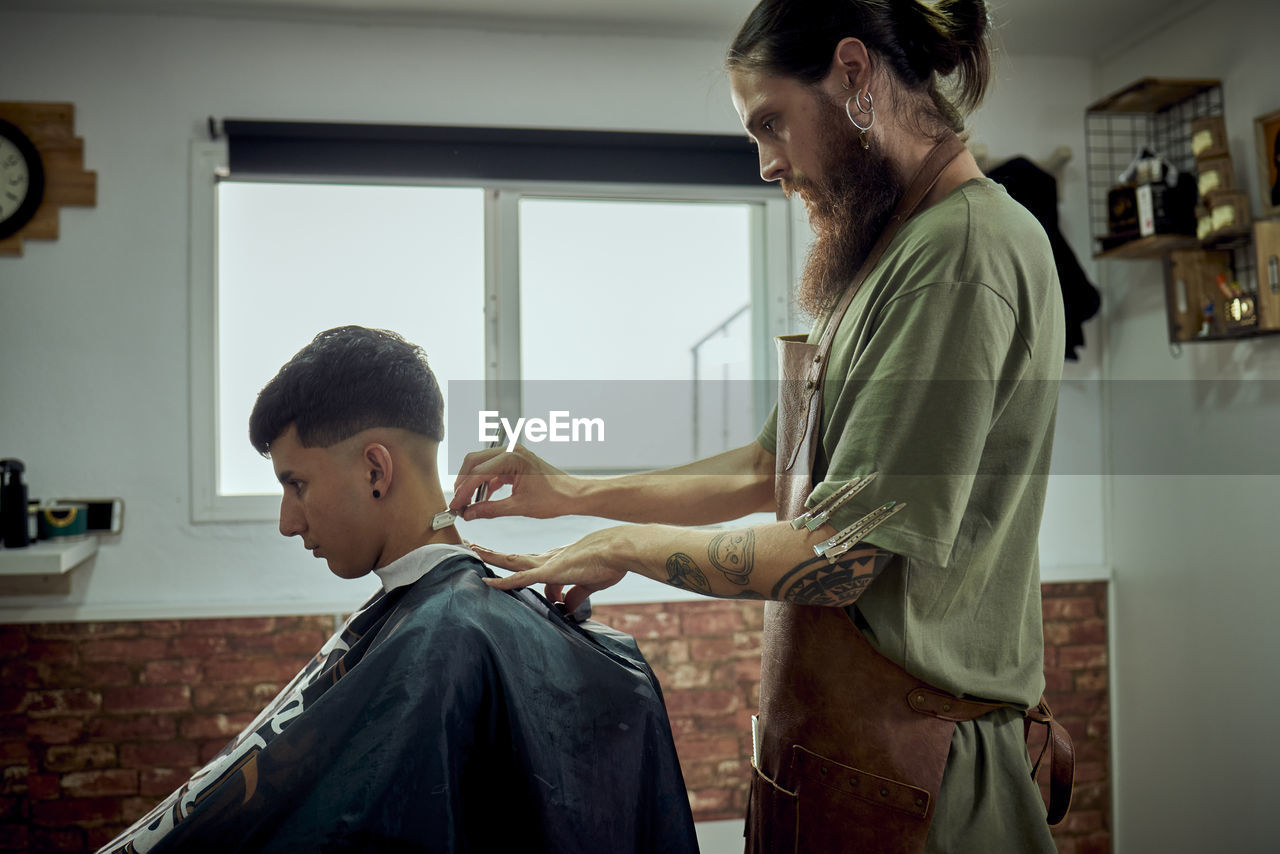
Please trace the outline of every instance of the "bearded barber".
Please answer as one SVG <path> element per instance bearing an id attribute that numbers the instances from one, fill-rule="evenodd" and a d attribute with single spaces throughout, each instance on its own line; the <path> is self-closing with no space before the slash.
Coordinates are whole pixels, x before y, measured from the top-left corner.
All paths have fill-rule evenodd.
<path id="1" fill-rule="evenodd" d="M 642 524 L 607 529 L 545 556 L 500 555 L 478 548 L 485 561 L 516 572 L 493 584 L 509 589 L 540 582 L 569 608 L 632 572 L 713 597 L 767 599 L 760 706 L 747 825 L 748 851 L 1039 852 L 1055 850 L 1024 738 L 1024 720 L 1051 724 L 1061 784 L 1070 743 L 1041 700 L 1044 678 L 1037 539 L 1051 448 L 1064 336 L 1063 308 L 1049 241 L 1033 217 L 981 173 L 957 136 L 964 126 L 959 112 L 979 105 L 989 76 L 988 15 L 982 0 L 762 0 L 743 25 L 726 58 L 735 108 L 759 151 L 761 176 L 804 199 L 816 237 L 799 290 L 799 303 L 817 318 L 807 340 L 782 343 L 780 403 L 753 444 L 667 472 L 602 479 L 570 477 L 522 449 L 469 454 L 455 484 L 454 510 L 483 482 L 513 485 L 511 497 L 470 506 L 463 518 L 584 514 Z M 767 507 L 775 509 L 778 523 L 715 532 L 680 527 L 724 522 Z M 1063 791 L 1047 817 L 1061 819 Z"/>

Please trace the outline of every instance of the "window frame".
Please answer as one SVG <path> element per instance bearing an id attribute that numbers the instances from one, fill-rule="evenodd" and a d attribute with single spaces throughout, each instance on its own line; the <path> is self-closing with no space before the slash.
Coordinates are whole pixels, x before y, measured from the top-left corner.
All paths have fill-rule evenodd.
<path id="1" fill-rule="evenodd" d="M 756 391 L 753 406 L 757 424 L 763 423 L 774 401 L 765 389 L 772 389 L 778 376 L 772 338 L 793 330 L 790 289 L 793 272 L 793 233 L 797 222 L 794 208 L 775 188 L 766 185 L 682 184 L 405 177 L 379 175 L 343 176 L 256 173 L 236 176 L 233 180 L 280 183 L 342 183 L 481 187 L 484 192 L 484 302 L 486 406 L 506 412 L 519 411 L 519 383 L 493 381 L 520 379 L 521 355 L 519 303 L 519 201 L 524 198 L 727 203 L 750 204 L 751 251 L 752 365 Z M 192 523 L 251 522 L 273 521 L 278 517 L 279 495 L 220 495 L 217 490 L 219 464 L 218 401 L 218 182 L 229 179 L 227 142 L 220 139 L 191 142 L 189 215 L 191 514 Z"/>

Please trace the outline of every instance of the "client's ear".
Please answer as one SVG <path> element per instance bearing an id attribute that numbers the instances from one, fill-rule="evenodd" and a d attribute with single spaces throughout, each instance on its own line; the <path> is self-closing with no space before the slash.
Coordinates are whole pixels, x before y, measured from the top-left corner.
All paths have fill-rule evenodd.
<path id="1" fill-rule="evenodd" d="M 363 455 L 363 461 L 367 470 L 367 475 L 373 498 L 378 499 L 389 493 L 393 478 L 393 461 L 392 456 L 386 446 L 380 443 L 371 443 L 364 448 Z"/>

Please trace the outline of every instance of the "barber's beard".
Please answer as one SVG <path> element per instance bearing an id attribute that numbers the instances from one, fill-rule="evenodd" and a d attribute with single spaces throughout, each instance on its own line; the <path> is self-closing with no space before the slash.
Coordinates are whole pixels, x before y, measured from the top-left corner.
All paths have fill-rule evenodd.
<path id="1" fill-rule="evenodd" d="M 864 149 L 842 106 L 822 98 L 823 109 L 818 140 L 829 154 L 823 165 L 824 178 L 817 180 L 802 176 L 793 181 L 783 181 L 783 189 L 787 194 L 798 193 L 806 205 L 815 240 L 808 255 L 797 295 L 797 301 L 802 310 L 816 317 L 831 308 L 856 274 L 885 227 L 903 192 L 902 184 L 891 165 L 875 147 Z"/>

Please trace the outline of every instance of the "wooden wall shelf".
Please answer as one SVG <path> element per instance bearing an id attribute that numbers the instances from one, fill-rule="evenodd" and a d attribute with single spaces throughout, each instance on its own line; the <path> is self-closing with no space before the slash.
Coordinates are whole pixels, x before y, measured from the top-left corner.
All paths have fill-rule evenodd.
<path id="1" fill-rule="evenodd" d="M 1271 336 L 1280 335 L 1280 329 L 1253 329 L 1229 334 L 1223 333 L 1217 333 L 1205 336 L 1196 336 L 1185 338 L 1178 338 L 1170 343 L 1179 345 L 1191 343 L 1206 342 L 1236 341 Z"/>
<path id="2" fill-rule="evenodd" d="M 1100 100 L 1087 108 L 1087 113 L 1144 114 L 1155 114 L 1220 86 L 1220 80 L 1197 79 L 1144 78 L 1127 87 Z"/>
<path id="3" fill-rule="evenodd" d="M 1187 249 L 1228 250 L 1251 246 L 1252 230 L 1233 232 L 1223 232 L 1212 236 L 1202 241 L 1188 235 L 1154 235 L 1132 241 L 1102 252 L 1096 253 L 1092 256 L 1095 260 L 1108 260 L 1161 259 L 1169 252 Z"/>
<path id="4" fill-rule="evenodd" d="M 1170 251 L 1192 248 L 1199 248 L 1200 242 L 1190 235 L 1152 235 L 1144 238 L 1137 239 L 1105 251 L 1094 254 L 1093 259 L 1161 259 Z"/>

